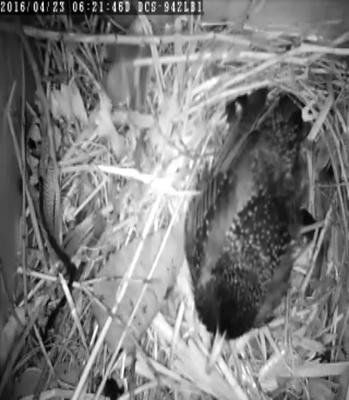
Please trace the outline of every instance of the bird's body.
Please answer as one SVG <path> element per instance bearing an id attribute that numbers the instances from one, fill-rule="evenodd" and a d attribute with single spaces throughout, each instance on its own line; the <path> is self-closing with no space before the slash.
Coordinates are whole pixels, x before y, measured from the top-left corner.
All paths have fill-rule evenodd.
<path id="1" fill-rule="evenodd" d="M 198 197 L 193 199 L 188 208 L 186 220 L 186 253 L 193 281 L 195 303 L 200 318 L 210 332 L 226 333 L 227 338 L 236 338 L 252 328 L 265 324 L 286 291 L 292 264 L 293 241 L 297 238 L 299 223 L 298 219 L 300 184 L 300 145 L 304 135 L 304 129 L 299 111 L 289 98 L 280 100 L 270 116 L 253 132 L 239 132 L 239 138 L 225 149 L 223 157 L 219 157 L 211 177 Z M 252 110 L 243 110 L 243 122 L 237 128 L 247 129 L 246 117 Z M 254 108 L 255 114 L 265 108 L 264 104 L 266 93 L 262 92 L 260 106 Z"/>

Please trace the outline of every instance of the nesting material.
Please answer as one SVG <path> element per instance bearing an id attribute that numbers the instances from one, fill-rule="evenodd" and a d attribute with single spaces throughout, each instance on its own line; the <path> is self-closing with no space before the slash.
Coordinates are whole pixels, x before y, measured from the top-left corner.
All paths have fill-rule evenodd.
<path id="1" fill-rule="evenodd" d="M 27 340 L 17 345 L 18 356 L 7 366 L 19 376 L 34 367 L 55 372 L 57 377 L 37 380 L 41 391 L 64 390 L 64 396 L 79 399 L 83 392 L 102 394 L 105 379 L 114 375 L 128 391 L 129 370 L 133 378 L 133 391 L 145 398 L 165 397 L 247 399 L 307 397 L 333 399 L 335 390 L 347 391 L 344 377 L 349 364 L 346 357 L 348 351 L 347 258 L 349 173 L 348 108 L 349 82 L 347 58 L 349 49 L 343 36 L 334 42 L 317 39 L 313 41 L 281 33 L 271 35 L 266 31 L 242 30 L 238 35 L 225 26 L 206 28 L 192 18 L 174 26 L 175 33 L 151 37 L 148 24 L 144 35 L 121 38 L 125 44 L 152 42 L 152 56 L 133 60 L 134 66 L 150 66 L 146 108 L 131 111 L 127 106 L 115 109 L 103 90 L 103 41 L 110 44 L 115 36 L 103 17 L 75 22 L 73 33 L 65 37 L 66 17 L 39 20 L 37 30 L 25 29 L 26 33 L 38 37 L 44 69 L 43 93 L 37 113 L 42 122 L 50 116 L 50 133 L 57 160 L 62 209 L 61 224 L 63 239 L 85 220 L 87 236 L 80 228 L 69 251 L 81 273 L 80 281 L 74 285 L 73 295 L 50 333 L 51 351 L 45 351 L 39 327 L 44 327 L 48 312 L 63 295 L 69 295 L 64 284 L 57 284 L 57 274 L 64 271 L 61 265 L 41 256 L 38 250 L 44 248 L 35 211 L 28 197 L 26 267 L 19 270 L 26 284 L 25 301 L 17 305 L 25 308 L 33 329 L 24 333 Z M 167 294 L 163 284 L 157 298 L 165 298 L 151 326 L 139 338 L 136 345 L 137 359 L 133 366 L 127 354 L 114 352 L 130 344 L 130 336 L 120 334 L 118 343 L 109 346 L 104 340 L 112 322 L 97 327 L 91 304 L 100 300 L 95 278 L 120 261 L 123 292 L 116 290 L 114 303 L 107 304 L 117 315 L 117 307 L 128 301 L 130 307 L 137 303 L 127 285 L 137 285 L 137 292 L 142 290 L 141 279 L 136 283 L 138 266 L 147 263 L 146 286 L 159 279 L 164 283 L 176 268 L 181 268 L 179 282 L 189 278 L 186 264 L 182 265 L 183 239 L 180 234 L 171 243 L 177 225 L 182 221 L 187 202 L 195 194 L 196 182 L 212 164 L 229 134 L 225 111 L 226 102 L 265 86 L 275 93 L 287 90 L 297 99 L 307 122 L 313 125 L 304 147 L 309 183 L 307 206 L 318 221 L 317 230 L 306 257 L 302 255 L 294 265 L 287 298 L 276 312 L 276 318 L 267 326 L 225 345 L 210 375 L 205 366 L 210 357 L 211 337 L 199 322 L 194 309 L 190 283 L 178 284 Z M 52 293 L 48 308 L 32 315 L 33 299 L 46 292 Z M 33 194 L 37 170 L 33 160 L 28 184 Z M 60 102 L 68 90 L 73 106 L 68 111 Z M 96 235 L 92 235 L 96 213 L 104 220 Z M 82 371 L 78 377 L 58 374 L 69 367 L 70 371 Z M 122 313 L 126 326 L 132 309 L 124 308 Z M 41 121 L 42 141 L 48 132 Z M 160 261 L 153 268 L 150 264 L 158 255 Z M 101 375 L 105 378 L 99 386 L 95 379 Z M 155 313 L 143 324 L 146 329 Z M 143 254 L 136 249 L 143 245 Z"/>

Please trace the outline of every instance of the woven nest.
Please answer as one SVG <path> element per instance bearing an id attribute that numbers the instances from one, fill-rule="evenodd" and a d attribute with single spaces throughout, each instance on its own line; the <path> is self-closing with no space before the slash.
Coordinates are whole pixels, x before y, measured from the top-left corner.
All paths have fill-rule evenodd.
<path id="1" fill-rule="evenodd" d="M 134 66 L 151 66 L 145 112 L 133 112 L 124 103 L 113 108 L 101 85 L 105 65 L 101 55 L 114 38 L 109 24 L 97 17 L 72 26 L 70 37 L 54 33 L 66 29 L 65 19 L 46 19 L 36 29 L 27 27 L 25 32 L 36 40 L 45 78 L 42 97 L 35 112 L 40 123 L 31 128 L 29 135 L 39 154 L 46 150 L 57 162 L 47 175 L 47 199 L 55 204 L 52 220 L 54 235 L 76 265 L 80 265 L 81 276 L 70 296 L 64 268 L 41 231 L 34 207 L 28 202 L 26 268 L 24 275 L 27 287 L 25 307 L 29 307 L 27 331 L 13 363 L 21 389 L 28 379 L 37 383 L 37 390 L 76 399 L 103 393 L 106 379 L 113 378 L 124 391 L 120 398 L 126 398 L 130 391 L 143 398 L 206 398 L 235 399 L 284 398 L 331 399 L 346 394 L 348 378 L 346 355 L 349 349 L 347 293 L 348 281 L 348 175 L 349 171 L 348 110 L 349 78 L 345 56 L 349 54 L 340 38 L 335 42 L 307 41 L 295 36 L 248 31 L 235 34 L 223 26 L 209 31 L 193 20 L 176 22 L 177 35 L 170 33 L 162 37 L 122 36 L 123 43 L 137 44 L 152 42 L 150 57 L 135 59 Z M 210 351 L 210 337 L 197 318 L 193 302 L 189 275 L 183 252 L 182 218 L 188 200 L 193 194 L 198 173 L 211 163 L 228 133 L 224 106 L 239 96 L 267 86 L 273 92 L 288 91 L 296 97 L 303 109 L 303 118 L 313 124 L 307 139 L 308 166 L 310 187 L 307 206 L 319 222 L 314 239 L 295 266 L 288 296 L 276 312 L 278 316 L 266 327 L 249 333 L 233 343 L 227 343 L 211 372 L 206 369 Z M 58 315 L 46 339 L 51 344 L 46 349 L 42 337 L 48 316 L 65 295 L 68 303 Z M 30 176 L 28 184 L 34 197 L 39 168 L 29 154 Z M 334 179 L 328 181 L 323 172 L 332 167 Z M 51 136 L 52 142 L 44 149 L 45 135 Z"/>

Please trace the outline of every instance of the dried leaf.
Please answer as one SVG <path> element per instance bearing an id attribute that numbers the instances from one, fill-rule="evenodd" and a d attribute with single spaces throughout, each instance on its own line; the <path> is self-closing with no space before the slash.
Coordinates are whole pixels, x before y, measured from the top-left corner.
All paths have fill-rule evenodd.
<path id="1" fill-rule="evenodd" d="M 324 379 L 320 379 L 316 378 L 314 379 L 310 379 L 309 382 L 308 386 L 310 395 L 310 398 L 316 400 L 331 400 L 335 398 L 335 394 L 331 389 L 331 382 Z"/>
<path id="2" fill-rule="evenodd" d="M 154 117 L 150 114 L 142 113 L 135 111 L 126 111 L 114 110 L 112 116 L 113 122 L 117 125 L 121 125 L 132 124 L 135 128 L 139 130 L 146 129 L 150 129 L 154 127 L 155 123 Z"/>
<path id="3" fill-rule="evenodd" d="M 55 367 L 55 371 L 57 379 L 61 382 L 63 382 L 70 385 L 75 386 L 78 384 L 82 368 L 81 367 L 77 361 L 77 359 L 70 363 L 70 360 L 64 360 L 56 365 Z"/>
<path id="4" fill-rule="evenodd" d="M 71 231 L 66 237 L 64 241 L 64 248 L 67 255 L 72 258 L 77 252 L 80 248 L 84 246 L 91 247 L 95 246 L 104 231 L 106 224 L 106 222 L 101 212 L 95 215 L 90 215 L 86 218 Z"/>
<path id="5" fill-rule="evenodd" d="M 56 240 L 59 244 L 61 241 L 61 199 L 60 188 L 58 180 L 58 174 L 53 163 L 51 158 L 49 158 L 47 167 L 46 174 L 42 176 L 43 181 L 42 196 L 44 218 L 50 233 Z"/>
<path id="6" fill-rule="evenodd" d="M 180 267 L 184 260 L 184 255 L 182 241 L 182 227 L 177 226 L 172 229 L 154 273 L 132 324 L 132 330 L 136 339 L 139 339 L 148 327 L 159 310 L 169 288 L 173 286 Z M 147 237 L 140 257 L 133 275 L 126 292 L 118 308 L 116 317 L 111 326 L 107 335 L 106 341 L 112 351 L 118 343 L 125 326 L 133 310 L 135 304 L 144 285 L 144 280 L 146 279 L 156 257 L 166 230 L 161 230 L 156 233 Z M 99 277 L 116 277 L 116 279 L 103 280 L 94 285 L 95 293 L 98 297 L 109 309 L 113 307 L 120 281 L 132 262 L 135 252 L 140 242 L 137 238 L 110 258 L 105 266 L 99 273 Z M 103 325 L 108 316 L 107 311 L 96 302 L 93 305 L 94 312 L 99 324 Z M 134 342 L 128 335 L 124 343 L 124 348 L 129 349 L 133 347 Z"/>
<path id="7" fill-rule="evenodd" d="M 17 399 L 28 396 L 35 394 L 36 387 L 40 379 L 42 373 L 41 369 L 34 367 L 29 367 L 20 377 L 19 381 L 17 383 L 16 381 L 14 398 Z"/>
<path id="8" fill-rule="evenodd" d="M 172 363 L 172 369 L 192 382 L 201 390 L 209 394 L 218 399 L 228 399 L 247 400 L 247 397 L 235 379 L 231 375 L 229 382 L 215 369 L 209 372 L 207 369 L 207 356 L 197 344 L 195 340 L 190 339 L 185 341 L 181 338 L 177 338 L 175 345 L 174 357 Z M 173 332 L 172 328 L 167 322 L 160 312 L 154 320 L 153 327 L 161 340 L 165 341 L 167 346 L 173 341 Z"/>
<path id="9" fill-rule="evenodd" d="M 10 317 L 4 327 L 0 333 L 0 372 L 8 356 L 9 356 L 9 352 L 12 348 L 15 342 L 19 336 L 22 329 L 22 326 L 17 321 L 24 325 L 25 321 L 24 309 L 16 309 L 17 315 L 17 320 L 12 314 Z"/>
<path id="10" fill-rule="evenodd" d="M 318 354 L 322 354 L 324 351 L 324 345 L 320 342 L 310 338 L 304 337 L 299 337 L 295 338 L 295 343 L 307 351 L 311 353 Z"/>
<path id="11" fill-rule="evenodd" d="M 93 116 L 96 126 L 96 134 L 101 137 L 109 137 L 111 145 L 116 156 L 119 158 L 123 156 L 125 152 L 126 147 L 126 143 L 124 137 L 118 133 L 113 122 L 111 111 L 111 106 L 110 102 L 105 95 L 100 95 L 100 103 L 98 108 Z"/>
<path id="12" fill-rule="evenodd" d="M 15 308 L 16 316 L 11 315 L 6 324 L 0 333 L 0 372 L 4 364 L 4 363 L 13 347 L 16 343 L 16 341 L 23 330 L 26 324 L 25 317 L 25 311 L 23 307 L 19 308 Z M 42 305 L 46 303 L 48 299 L 48 295 L 41 296 L 37 295 L 34 302 L 29 304 L 28 314 L 32 319 L 36 319 L 40 313 Z"/>
<path id="13" fill-rule="evenodd" d="M 57 119 L 62 118 L 68 122 L 72 123 L 76 121 L 82 126 L 86 125 L 88 120 L 87 113 L 79 90 L 75 83 L 71 82 L 69 85 L 61 84 L 61 88 L 52 90 L 50 99 L 51 101 L 51 109 L 53 114 Z"/>

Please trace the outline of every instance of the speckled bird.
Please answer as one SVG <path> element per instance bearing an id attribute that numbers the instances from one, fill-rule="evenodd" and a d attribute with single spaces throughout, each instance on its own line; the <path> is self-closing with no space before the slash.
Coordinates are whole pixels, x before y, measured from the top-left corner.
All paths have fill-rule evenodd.
<path id="1" fill-rule="evenodd" d="M 269 321 L 286 291 L 292 267 L 294 245 L 299 235 L 300 221 L 299 217 L 302 167 L 300 152 L 301 143 L 305 136 L 306 128 L 302 121 L 301 112 L 290 97 L 284 95 L 276 102 L 262 122 L 258 124 L 257 119 L 267 108 L 266 104 L 267 90 L 261 90 L 239 100 L 242 107 L 242 116 L 234 131 L 218 158 L 199 196 L 193 198 L 188 207 L 185 225 L 185 250 L 192 278 L 195 302 L 199 317 L 210 332 L 225 334 L 228 339 L 236 338 L 253 328 L 260 327 Z M 227 106 L 228 122 L 234 108 Z M 256 121 L 257 127 L 252 129 Z"/>

